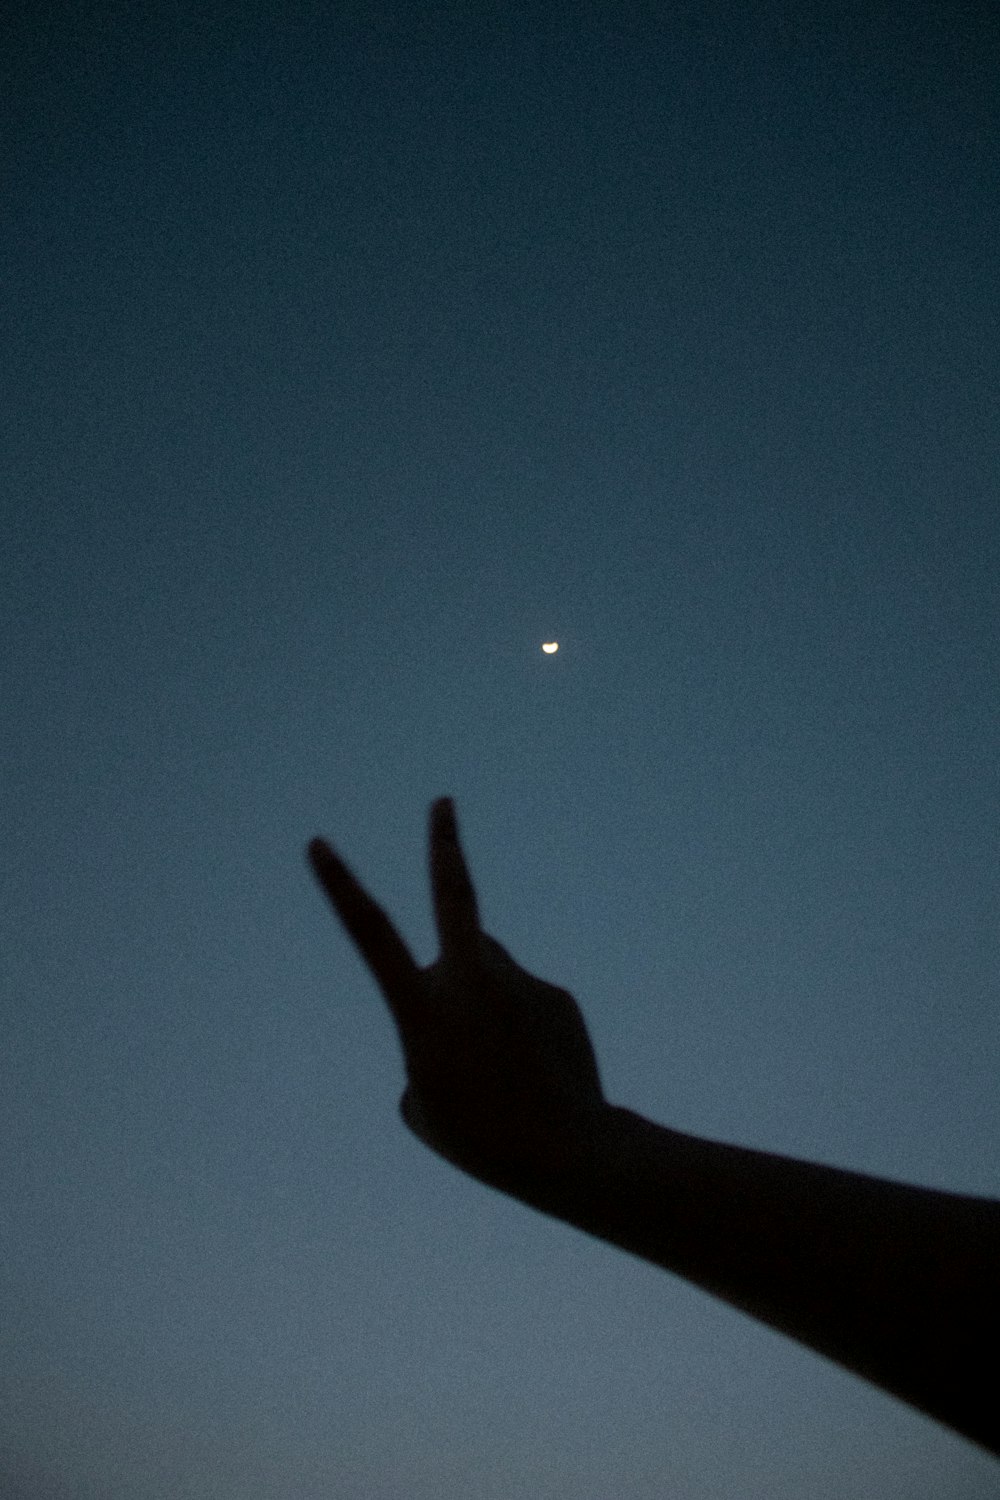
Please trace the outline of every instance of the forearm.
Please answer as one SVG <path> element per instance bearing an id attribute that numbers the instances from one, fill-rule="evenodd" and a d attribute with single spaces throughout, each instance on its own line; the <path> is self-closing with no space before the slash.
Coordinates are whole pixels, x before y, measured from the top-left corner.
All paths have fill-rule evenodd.
<path id="1" fill-rule="evenodd" d="M 629 1111 L 610 1107 L 603 1127 L 591 1132 L 572 1171 L 542 1176 L 517 1196 L 612 1244 L 685 1278 L 878 1385 L 985 1446 L 1000 1452 L 1000 1403 L 996 1373 L 1000 1204 L 932 1191 L 692 1137 L 656 1125 Z"/>
<path id="2" fill-rule="evenodd" d="M 401 1112 L 415 1134 L 458 1167 L 529 1204 L 685 1278 L 879 1385 L 994 1451 L 1000 1452 L 996 1367 L 1000 1204 L 928 1191 L 683 1135 L 606 1104 L 586 1025 L 570 993 L 528 974 L 480 926 L 476 898 L 459 842 L 452 802 L 441 798 L 430 809 L 430 867 L 441 953 L 436 963 L 420 969 L 390 921 L 334 851 L 320 839 L 309 845 L 313 868 L 387 1000 L 400 1033 L 408 1079 Z"/>

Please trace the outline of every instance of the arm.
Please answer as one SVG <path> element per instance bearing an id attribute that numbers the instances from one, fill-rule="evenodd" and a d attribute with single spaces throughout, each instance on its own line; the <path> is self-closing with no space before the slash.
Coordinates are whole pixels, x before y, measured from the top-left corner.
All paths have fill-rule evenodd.
<path id="1" fill-rule="evenodd" d="M 1000 1324 L 997 1275 L 1000 1246 L 1000 1205 L 990 1201 L 922 1189 L 832 1168 L 696 1138 L 663 1128 L 625 1110 L 616 1109 L 597 1156 L 596 1194 L 582 1196 L 580 1215 L 564 1215 L 580 1227 L 681 1276 L 838 1363 L 995 1452 L 1000 1453 L 1000 1405 L 995 1365 Z"/>
<path id="2" fill-rule="evenodd" d="M 996 1272 L 1000 1238 L 1000 1204 L 931 1191 L 688 1136 L 654 1124 L 605 1101 L 589 1036 L 576 1003 L 567 992 L 527 974 L 480 928 L 476 899 L 459 843 L 452 804 L 445 798 L 431 807 L 431 881 L 441 952 L 435 964 L 419 969 L 390 922 L 335 853 L 319 839 L 309 846 L 313 869 L 387 1000 L 400 1034 L 409 1081 L 400 1106 L 406 1123 L 432 1149 L 487 1184 L 680 1276 L 825 1355 L 999 1454 L 1000 1416 L 991 1369 L 1000 1333 Z"/>

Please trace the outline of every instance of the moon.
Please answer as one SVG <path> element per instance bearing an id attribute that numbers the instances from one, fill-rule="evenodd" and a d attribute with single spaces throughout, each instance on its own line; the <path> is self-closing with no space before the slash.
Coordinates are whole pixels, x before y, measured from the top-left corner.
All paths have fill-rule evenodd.
<path id="1" fill-rule="evenodd" d="M 559 645 L 557 641 L 543 643 L 541 648 L 543 652 L 550 655 L 555 653 L 559 650 Z"/>

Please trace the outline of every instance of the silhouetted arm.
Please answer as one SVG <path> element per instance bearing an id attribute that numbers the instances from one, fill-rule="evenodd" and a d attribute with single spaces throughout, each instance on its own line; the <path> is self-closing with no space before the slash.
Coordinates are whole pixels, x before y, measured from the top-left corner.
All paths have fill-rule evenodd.
<path id="1" fill-rule="evenodd" d="M 660 1127 L 624 1109 L 611 1109 L 612 1123 L 599 1145 L 593 1174 L 563 1217 L 609 1242 L 675 1272 L 1000 1454 L 1000 1381 L 997 1376 L 1000 1205 L 988 1200 L 943 1193 L 696 1138 Z"/>
<path id="2" fill-rule="evenodd" d="M 1000 1417 L 996 1357 L 1000 1332 L 997 1297 L 1000 1206 L 992 1201 L 922 1189 L 693 1137 L 661 1127 L 605 1101 L 585 1022 L 571 995 L 526 973 L 480 926 L 475 895 L 460 847 L 452 803 L 444 798 L 431 808 L 431 881 L 441 954 L 429 968 L 418 968 L 390 921 L 328 845 L 315 839 L 309 849 L 313 869 L 387 1000 L 401 1037 L 409 1082 L 400 1105 L 408 1126 L 438 1153 L 493 1187 L 683 1277 L 828 1357 L 985 1446 L 1000 1453 Z"/>

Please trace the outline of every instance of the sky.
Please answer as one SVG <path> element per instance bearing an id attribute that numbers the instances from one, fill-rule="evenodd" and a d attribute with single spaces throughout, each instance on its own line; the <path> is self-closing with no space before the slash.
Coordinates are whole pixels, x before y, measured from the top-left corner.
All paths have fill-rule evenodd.
<path id="1" fill-rule="evenodd" d="M 0 712 L 3 796 L 0 1114 L 0 1491 L 11 1500 L 654 1500 L 977 1500 L 997 1494 L 996 1462 L 931 1421 L 684 1283 L 467 1180 L 420 1145 L 398 1119 L 402 1059 L 377 991 L 308 876 L 303 848 L 314 833 L 333 839 L 427 962 L 435 954 L 424 853 L 427 803 L 453 793 L 486 925 L 528 969 L 573 990 L 588 1018 L 609 1098 L 679 1130 L 934 1187 L 998 1194 L 997 721 L 1000 534 L 996 224 L 1000 22 L 990 3 L 523 3 L 37 4 L 6 22 L 2 77 Z"/>

